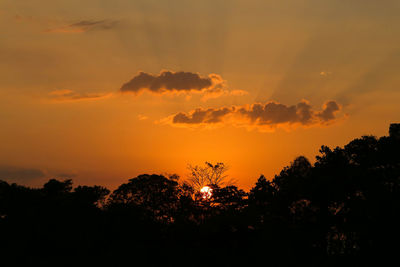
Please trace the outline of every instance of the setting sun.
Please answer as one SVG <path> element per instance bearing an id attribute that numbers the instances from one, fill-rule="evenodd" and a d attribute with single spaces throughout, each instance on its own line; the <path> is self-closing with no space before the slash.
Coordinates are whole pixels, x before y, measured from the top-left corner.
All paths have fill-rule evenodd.
<path id="1" fill-rule="evenodd" d="M 210 199 L 212 195 L 212 191 L 213 191 L 211 187 L 207 186 L 205 186 L 200 189 L 200 193 L 202 194 L 203 199 Z"/>

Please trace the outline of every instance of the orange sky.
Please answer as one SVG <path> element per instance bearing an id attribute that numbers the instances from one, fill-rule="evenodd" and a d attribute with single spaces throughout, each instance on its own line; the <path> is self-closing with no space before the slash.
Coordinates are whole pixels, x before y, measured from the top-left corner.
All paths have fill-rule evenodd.
<path id="1" fill-rule="evenodd" d="M 112 188 L 141 173 L 177 173 L 184 179 L 187 175 L 187 164 L 202 164 L 206 161 L 226 163 L 230 168 L 227 174 L 237 180 L 237 186 L 248 190 L 262 173 L 270 179 L 298 155 L 306 155 L 312 162 L 321 145 L 340 146 L 363 134 L 386 135 L 389 123 L 400 121 L 400 27 L 400 2 L 395 0 L 297 1 L 234 0 L 230 1 L 137 0 L 37 1 L 2 0 L 0 4 L 0 100 L 0 179 L 36 186 L 53 177 L 64 178 L 71 177 L 76 184 L 100 184 Z M 323 104 L 332 101 L 338 108 L 328 109 Z"/>

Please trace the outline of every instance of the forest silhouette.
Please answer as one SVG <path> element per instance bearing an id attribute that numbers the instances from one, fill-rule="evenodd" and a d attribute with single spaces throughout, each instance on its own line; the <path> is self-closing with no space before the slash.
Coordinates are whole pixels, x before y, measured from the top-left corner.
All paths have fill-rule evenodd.
<path id="1" fill-rule="evenodd" d="M 322 145 L 314 164 L 301 155 L 271 179 L 261 176 L 248 193 L 231 184 L 221 184 L 222 175 L 214 178 L 215 183 L 206 184 L 212 188 L 211 197 L 204 197 L 197 189 L 208 180 L 196 179 L 197 172 L 193 172 L 192 183 L 183 182 L 175 175 L 143 174 L 131 179 L 112 192 L 103 186 L 78 186 L 74 188 L 71 180 L 50 179 L 42 188 L 31 188 L 0 180 L 0 266 L 73 266 L 77 265 L 144 266 L 339 266 L 347 265 L 360 266 L 376 259 L 382 262 L 395 257 L 399 251 L 400 221 L 400 124 L 390 124 L 389 136 L 379 137 L 365 136 L 355 139 L 343 147 L 330 148 Z M 207 163 L 209 168 L 213 168 L 223 174 L 224 165 Z M 191 171 L 205 172 L 197 167 L 192 167 Z"/>

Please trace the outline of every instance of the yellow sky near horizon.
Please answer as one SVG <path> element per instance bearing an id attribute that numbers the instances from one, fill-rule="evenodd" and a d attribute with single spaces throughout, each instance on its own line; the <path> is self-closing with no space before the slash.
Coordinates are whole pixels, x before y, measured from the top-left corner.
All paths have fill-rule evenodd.
<path id="1" fill-rule="evenodd" d="M 392 0 L 306 1 L 218 0 L 187 1 L 179 0 L 148 0 L 28 1 L 2 0 L 0 4 L 0 179 L 36 186 L 53 177 L 72 177 L 75 184 L 100 184 L 112 188 L 142 173 L 177 173 L 184 179 L 187 174 L 186 164 L 202 164 L 206 161 L 227 163 L 229 176 L 237 181 L 238 186 L 247 190 L 253 186 L 261 173 L 270 179 L 297 156 L 304 155 L 313 161 L 321 145 L 340 146 L 364 134 L 387 135 L 389 123 L 400 121 L 400 16 L 400 2 Z M 326 101 L 335 101 L 341 109 L 333 112 L 335 119 L 323 120 L 321 112 Z M 134 79 L 141 71 L 150 77 L 153 92 Z M 265 106 L 258 114 L 253 105 L 258 103 L 265 105 L 271 101 L 282 104 L 275 111 Z M 297 106 L 303 99 L 308 101 L 307 111 L 311 118 L 298 117 L 302 109 Z M 186 115 L 180 119 L 191 123 L 162 123 L 165 118 L 173 119 L 179 112 Z M 202 88 L 172 88 L 189 82 Z M 196 108 L 204 113 L 200 119 L 194 118 Z M 168 81 L 161 77 L 166 70 L 172 73 Z M 175 73 L 191 73 L 190 81 Z M 128 91 L 123 94 L 119 89 L 128 83 Z M 210 78 L 213 73 L 224 81 L 219 82 Z"/>

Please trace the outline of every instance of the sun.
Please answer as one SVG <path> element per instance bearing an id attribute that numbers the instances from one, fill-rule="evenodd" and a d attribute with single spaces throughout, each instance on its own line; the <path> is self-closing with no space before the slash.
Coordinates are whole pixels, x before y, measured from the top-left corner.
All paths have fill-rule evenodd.
<path id="1" fill-rule="evenodd" d="M 201 193 L 203 198 L 206 199 L 210 199 L 212 195 L 212 191 L 213 191 L 211 187 L 207 186 L 205 186 L 200 189 L 200 193 Z"/>

